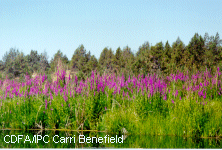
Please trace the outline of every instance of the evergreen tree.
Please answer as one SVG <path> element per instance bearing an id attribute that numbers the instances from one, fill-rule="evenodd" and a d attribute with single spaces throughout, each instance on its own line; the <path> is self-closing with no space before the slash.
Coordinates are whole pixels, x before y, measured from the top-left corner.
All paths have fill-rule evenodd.
<path id="1" fill-rule="evenodd" d="M 72 70 L 78 71 L 82 71 L 83 73 L 87 73 L 87 70 L 89 70 L 89 68 L 87 68 L 87 64 L 89 61 L 91 57 L 91 53 L 90 52 L 86 53 L 86 51 L 83 45 L 80 45 L 75 51 L 71 60 L 71 66 Z"/>
<path id="2" fill-rule="evenodd" d="M 0 71 L 3 71 L 5 69 L 4 64 L 2 60 L 0 60 Z"/>
<path id="3" fill-rule="evenodd" d="M 97 69 L 98 65 L 98 62 L 95 56 L 93 54 L 90 58 L 90 59 L 87 64 L 87 72 L 89 73 Z"/>
<path id="4" fill-rule="evenodd" d="M 5 72 L 9 78 L 13 78 L 17 76 L 20 73 L 17 73 L 15 61 L 16 57 L 20 54 L 19 50 L 14 50 L 16 49 L 11 48 L 8 53 L 7 51 L 3 57 L 3 61 Z"/>
<path id="5" fill-rule="evenodd" d="M 107 59 L 108 49 L 106 46 L 101 53 L 100 55 L 99 62 L 99 63 L 102 68 L 104 68 L 105 64 Z"/>
<path id="6" fill-rule="evenodd" d="M 101 69 L 102 72 L 107 70 L 109 72 L 113 71 L 114 67 L 114 56 L 113 52 L 111 48 L 109 50 L 106 46 L 106 48 L 104 48 L 100 56 L 99 61 L 99 62 Z"/>
<path id="7" fill-rule="evenodd" d="M 59 50 L 57 52 L 51 60 L 50 63 L 51 72 L 52 70 L 53 72 L 57 70 L 57 67 L 59 60 L 62 62 L 63 67 L 66 67 L 64 66 L 68 65 L 69 61 L 66 55 L 62 55 L 64 54 Z"/>
<path id="8" fill-rule="evenodd" d="M 171 53 L 171 61 L 170 59 L 171 68 L 169 68 L 173 71 L 178 71 L 179 69 L 180 68 L 181 68 L 183 64 L 184 66 L 183 59 L 183 55 L 185 46 L 182 41 L 181 41 L 179 37 L 178 37 L 176 41 L 173 43 Z"/>
<path id="9" fill-rule="evenodd" d="M 164 43 L 160 42 L 158 43 L 154 46 L 151 46 L 151 60 L 152 72 L 156 72 L 156 71 L 161 69 L 162 60 L 163 50 L 164 49 L 163 44 Z"/>
<path id="10" fill-rule="evenodd" d="M 149 50 L 150 47 L 149 42 L 145 42 L 141 47 L 140 45 L 138 52 L 136 54 L 137 57 L 142 55 L 148 50 Z"/>
<path id="11" fill-rule="evenodd" d="M 50 66 L 48 62 L 48 56 L 46 52 L 42 53 L 40 56 L 40 60 L 39 64 L 40 70 L 39 68 L 40 72 L 44 73 L 42 72 L 44 72 L 50 68 Z M 65 57 L 66 61 L 68 59 L 65 55 L 66 59 Z"/>
<path id="12" fill-rule="evenodd" d="M 131 47 L 130 49 L 127 45 L 123 50 L 122 55 L 123 60 L 122 67 L 123 68 L 125 69 L 122 69 L 124 74 L 127 75 L 131 75 L 133 73 L 132 68 L 133 70 L 133 65 L 135 61 L 135 59 L 134 55 L 131 50 Z"/>
<path id="13" fill-rule="evenodd" d="M 167 41 L 164 47 L 164 50 L 162 58 L 161 68 L 164 73 L 168 73 L 171 72 L 170 69 L 171 53 L 172 53 L 171 48 L 171 47 L 168 42 L 169 41 Z"/>
<path id="14" fill-rule="evenodd" d="M 30 73 L 37 72 L 39 68 L 40 59 L 40 55 L 37 54 L 39 53 L 35 50 L 31 50 L 30 54 L 26 56 L 27 58 L 26 57 L 28 64 L 28 68 L 30 72 Z"/>
<path id="15" fill-rule="evenodd" d="M 150 64 L 151 64 L 150 61 L 151 63 L 150 57 L 151 59 L 150 54 L 150 47 L 148 42 L 145 42 L 141 47 L 140 45 L 138 52 L 137 51 L 135 61 L 133 65 L 133 70 L 136 75 L 141 74 L 147 74 L 150 70 L 151 69 Z"/>
<path id="16" fill-rule="evenodd" d="M 187 68 L 191 70 L 192 69 L 198 69 L 203 65 L 204 57 L 203 58 L 204 52 L 204 39 L 196 33 L 189 43 L 186 49 L 184 54 L 186 55 L 184 55 L 186 62 L 186 64 Z"/>

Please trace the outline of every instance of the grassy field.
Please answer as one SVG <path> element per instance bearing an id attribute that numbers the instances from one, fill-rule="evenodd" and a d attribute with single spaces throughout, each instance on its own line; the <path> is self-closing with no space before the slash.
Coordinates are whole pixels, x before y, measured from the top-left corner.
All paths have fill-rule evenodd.
<path id="1" fill-rule="evenodd" d="M 113 134 L 152 135 L 168 135 L 200 137 L 222 137 L 222 91 L 221 72 L 218 70 L 214 75 L 207 71 L 191 75 L 187 72 L 183 73 L 172 74 L 164 78 L 159 78 L 155 75 L 140 75 L 136 77 L 130 77 L 126 78 L 113 75 L 100 75 L 93 71 L 91 77 L 84 80 L 79 80 L 76 76 L 72 79 L 68 77 L 65 71 L 57 71 L 57 80 L 53 82 L 49 82 L 46 75 L 39 75 L 34 78 L 27 76 L 25 82 L 18 83 L 18 82 L 11 80 L 0 81 L 0 128 L 4 129 L 8 128 L 13 129 L 59 129 L 82 130 L 92 130 L 103 131 Z"/>

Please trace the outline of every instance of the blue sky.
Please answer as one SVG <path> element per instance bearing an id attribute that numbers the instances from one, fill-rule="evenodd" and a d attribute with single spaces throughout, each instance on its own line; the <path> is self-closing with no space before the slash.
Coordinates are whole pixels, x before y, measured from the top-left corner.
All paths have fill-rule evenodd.
<path id="1" fill-rule="evenodd" d="M 54 0 L 50 1 L 30 0 L 31 1 L 22 0 L 18 1 L 14 0 L 0 0 L 0 61 L 3 56 L 10 48 L 14 48 L 18 49 L 28 55 L 32 49 L 37 50 L 39 54 L 46 51 L 50 59 L 60 49 L 70 60 L 77 47 L 82 43 L 87 51 L 99 58 L 101 51 L 106 47 L 112 48 L 114 53 L 119 46 L 122 49 L 128 45 L 132 51 L 137 52 L 140 45 L 147 41 L 153 45 L 161 41 L 165 43 L 168 40 L 171 45 L 179 37 L 187 45 L 196 32 L 204 36 L 205 32 L 215 36 L 217 31 L 222 38 L 222 0 L 168 0 L 138 1 L 140 0 L 128 1 L 112 0 L 108 1 L 102 0 L 74 0 L 66 1 L 62 0 L 58 1 Z"/>

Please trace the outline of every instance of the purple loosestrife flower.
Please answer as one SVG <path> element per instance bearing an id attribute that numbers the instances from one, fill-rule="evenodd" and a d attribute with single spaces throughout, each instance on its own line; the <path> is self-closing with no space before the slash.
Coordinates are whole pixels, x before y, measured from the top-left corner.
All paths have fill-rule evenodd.
<path id="1" fill-rule="evenodd" d="M 70 97 L 72 97 L 72 91 L 70 89 Z"/>
<path id="2" fill-rule="evenodd" d="M 176 90 L 175 95 L 176 98 L 178 95 L 178 90 Z"/>
<path id="3" fill-rule="evenodd" d="M 45 100 L 45 109 L 47 109 L 47 100 Z"/>
<path id="4" fill-rule="evenodd" d="M 203 97 L 205 100 L 206 98 L 206 90 L 205 93 Z"/>
<path id="5" fill-rule="evenodd" d="M 69 75 L 69 81 L 71 78 L 69 73 Z"/>
<path id="6" fill-rule="evenodd" d="M 53 100 L 53 97 L 50 91 L 50 99 Z"/>
<path id="7" fill-rule="evenodd" d="M 22 97 L 22 95 L 23 94 L 19 93 L 19 97 Z"/>
<path id="8" fill-rule="evenodd" d="M 65 101 L 66 103 L 68 99 L 68 98 L 65 94 L 63 97 Z"/>
<path id="9" fill-rule="evenodd" d="M 171 102 L 174 104 L 174 100 L 172 98 Z"/>

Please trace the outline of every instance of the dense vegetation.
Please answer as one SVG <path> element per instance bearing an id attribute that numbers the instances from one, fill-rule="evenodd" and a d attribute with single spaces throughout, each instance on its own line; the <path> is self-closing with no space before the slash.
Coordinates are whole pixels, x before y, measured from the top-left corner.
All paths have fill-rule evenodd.
<path id="1" fill-rule="evenodd" d="M 0 128 L 25 129 L 33 129 L 38 128 L 45 129 L 99 130 L 114 134 L 129 134 L 168 135 L 192 136 L 199 137 L 217 137 L 222 136 L 222 109 L 222 99 L 221 95 L 222 91 L 221 73 L 218 67 L 217 72 L 213 75 L 208 71 L 192 75 L 188 73 L 186 74 L 181 73 L 173 74 L 164 78 L 160 78 L 155 75 L 137 76 L 120 77 L 113 74 L 105 74 L 101 76 L 95 72 L 92 72 L 91 76 L 85 80 L 79 80 L 77 76 L 72 80 L 70 77 L 66 77 L 66 71 L 58 71 L 55 82 L 49 82 L 46 75 L 41 75 L 31 78 L 27 75 L 24 82 L 20 83 L 9 79 L 0 82 L 0 97 L 1 101 L 0 114 Z"/>
<path id="2" fill-rule="evenodd" d="M 164 45 L 161 41 L 154 46 L 150 46 L 148 42 L 139 47 L 138 51 L 134 54 L 128 45 L 122 51 L 119 47 L 114 54 L 113 49 L 105 47 L 102 52 L 98 60 L 91 53 L 86 51 L 83 45 L 81 45 L 75 50 L 71 60 L 68 60 L 67 56 L 63 54 L 59 49 L 50 62 L 48 62 L 47 53 L 39 54 L 37 51 L 33 50 L 26 56 L 21 52 L 12 48 L 4 55 L 3 60 L 0 61 L 0 70 L 1 74 L 0 79 L 5 79 L 7 74 L 7 78 L 17 78 L 24 82 L 24 76 L 28 74 L 30 76 L 34 73 L 41 73 L 43 76 L 44 72 L 48 75 L 57 71 L 57 65 L 59 61 L 63 69 L 69 70 L 73 77 L 78 71 L 78 77 L 83 78 L 88 77 L 92 70 L 96 70 L 100 73 L 115 73 L 118 75 L 124 74 L 125 76 L 152 73 L 164 75 L 168 75 L 177 71 L 185 72 L 188 70 L 193 73 L 207 69 L 212 69 L 214 72 L 219 65 L 220 68 L 222 61 L 222 49 L 221 45 L 222 41 L 217 32 L 216 36 L 210 36 L 206 33 L 203 37 L 196 33 L 191 39 L 191 40 L 186 47 L 179 37 L 177 39 L 171 46 L 167 41 Z"/>
<path id="3" fill-rule="evenodd" d="M 104 48 L 98 60 L 84 49 L 83 45 L 76 49 L 70 62 L 60 50 L 55 54 L 53 59 L 48 63 L 46 54 L 42 54 L 38 55 L 37 51 L 31 51 L 30 55 L 25 56 L 18 51 L 11 49 L 9 53 L 6 53 L 1 64 L 2 76 L 0 80 L 0 128 L 14 128 L 25 129 L 46 128 L 50 129 L 99 130 L 114 134 L 177 135 L 184 136 L 207 137 L 222 137 L 222 99 L 221 95 L 222 91 L 222 77 L 220 66 L 222 62 L 222 54 L 221 41 L 218 34 L 209 38 L 207 34 L 203 38 L 196 33 L 187 46 L 178 38 L 176 42 L 171 47 L 167 42 L 164 47 L 162 42 L 150 47 L 148 42 L 140 47 L 138 52 L 134 55 L 128 46 L 122 50 L 118 48 L 114 56 L 112 49 Z M 20 77 L 18 82 L 14 77 Z"/>

